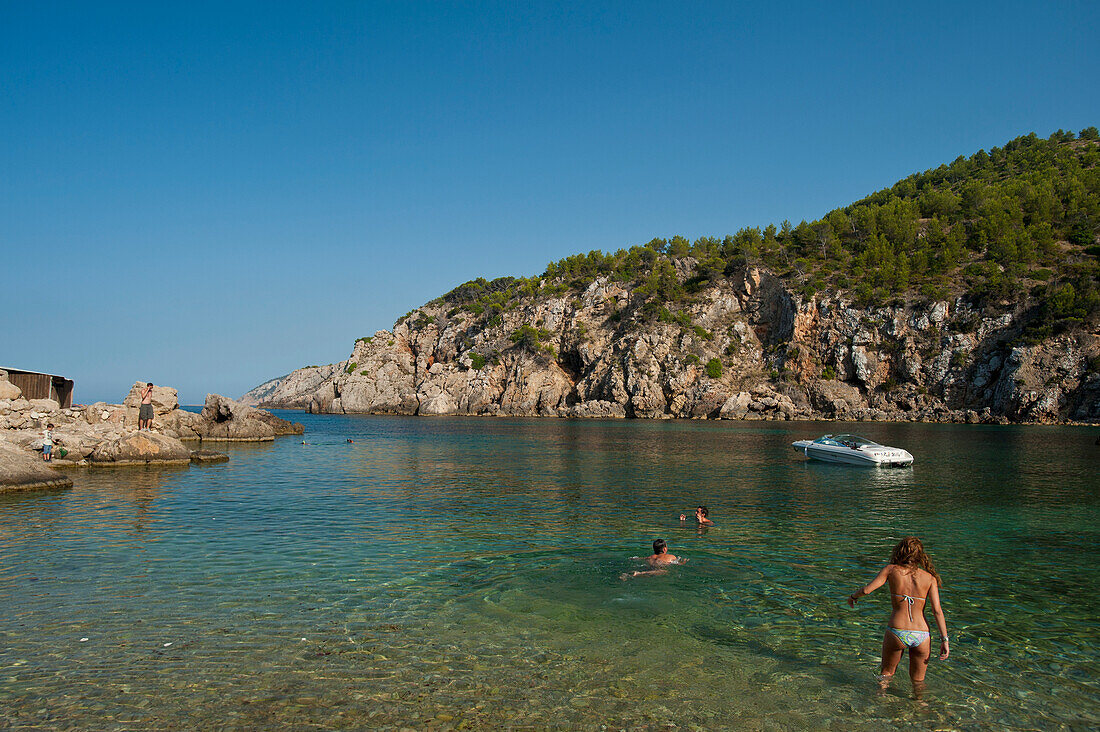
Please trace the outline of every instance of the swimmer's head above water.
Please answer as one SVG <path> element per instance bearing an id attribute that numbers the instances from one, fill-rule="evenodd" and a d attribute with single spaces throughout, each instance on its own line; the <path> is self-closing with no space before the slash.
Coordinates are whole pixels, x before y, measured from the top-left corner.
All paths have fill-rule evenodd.
<path id="1" fill-rule="evenodd" d="M 654 555 L 658 555 L 662 554 L 667 553 L 667 542 L 663 539 L 657 539 L 653 541 L 653 549 Z"/>

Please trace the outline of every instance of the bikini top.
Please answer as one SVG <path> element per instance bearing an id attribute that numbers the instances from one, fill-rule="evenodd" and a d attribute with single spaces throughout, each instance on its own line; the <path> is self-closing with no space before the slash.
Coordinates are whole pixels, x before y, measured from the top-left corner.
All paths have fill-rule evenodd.
<path id="1" fill-rule="evenodd" d="M 925 602 L 926 598 L 917 598 L 906 595 L 893 594 L 892 596 L 896 597 L 900 597 L 906 601 L 908 606 L 908 610 L 909 620 L 913 622 L 913 616 L 912 612 L 913 604 L 915 600 L 921 600 Z"/>

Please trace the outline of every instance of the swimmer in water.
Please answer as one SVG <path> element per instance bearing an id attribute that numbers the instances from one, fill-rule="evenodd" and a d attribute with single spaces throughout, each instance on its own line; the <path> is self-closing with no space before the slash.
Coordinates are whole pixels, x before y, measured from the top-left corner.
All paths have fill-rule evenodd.
<path id="1" fill-rule="evenodd" d="M 663 574 L 667 572 L 667 567 L 676 564 L 683 564 L 687 562 L 687 558 L 678 557 L 668 552 L 666 540 L 658 539 L 653 542 L 653 555 L 644 559 L 651 569 L 624 573 L 620 576 L 622 580 L 645 575 Z"/>
<path id="2" fill-rule="evenodd" d="M 883 640 L 879 682 L 885 687 L 893 676 L 904 652 L 908 649 L 910 678 L 917 692 L 921 691 L 931 653 L 931 642 L 929 628 L 924 616 L 926 606 L 931 604 L 940 638 L 940 661 L 949 658 L 949 646 L 945 618 L 940 602 L 938 589 L 942 583 L 939 575 L 917 537 L 905 537 L 893 550 L 889 562 L 870 583 L 854 592 L 848 599 L 849 606 L 855 607 L 855 602 L 888 582 L 891 595 L 891 612 Z"/>
<path id="3" fill-rule="evenodd" d="M 709 519 L 709 511 L 708 507 L 704 505 L 700 505 L 695 510 L 695 518 L 698 526 L 713 526 L 714 522 Z M 682 522 L 686 521 L 686 514 L 680 514 L 680 521 Z"/>

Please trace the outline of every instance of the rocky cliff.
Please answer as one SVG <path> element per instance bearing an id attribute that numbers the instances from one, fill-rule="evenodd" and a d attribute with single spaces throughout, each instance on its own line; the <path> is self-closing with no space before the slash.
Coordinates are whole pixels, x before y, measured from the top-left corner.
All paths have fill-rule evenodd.
<path id="1" fill-rule="evenodd" d="M 1095 315 L 1079 327 L 1030 345 L 1021 335 L 1036 309 L 1024 302 L 980 309 L 963 297 L 920 304 L 860 308 L 837 296 L 799 294 L 764 268 L 744 267 L 711 280 L 677 311 L 655 306 L 639 289 L 603 275 L 579 291 L 540 282 L 533 295 L 516 297 L 491 318 L 469 308 L 462 287 L 408 314 L 390 330 L 357 341 L 349 358 L 337 364 L 301 369 L 266 383 L 242 397 L 241 403 L 330 413 L 752 419 L 821 419 L 1017 422 L 1100 421 L 1100 336 Z M 692 279 L 698 264 L 689 257 L 671 258 L 680 284 Z"/>

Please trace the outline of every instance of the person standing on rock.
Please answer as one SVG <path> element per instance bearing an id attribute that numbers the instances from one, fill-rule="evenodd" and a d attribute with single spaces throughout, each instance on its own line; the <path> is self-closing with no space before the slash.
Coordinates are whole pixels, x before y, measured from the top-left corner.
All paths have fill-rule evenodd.
<path id="1" fill-rule="evenodd" d="M 141 391 L 141 401 L 138 422 L 139 431 L 144 430 L 151 430 L 152 422 L 154 415 L 152 403 L 153 383 L 149 381 L 146 386 Z"/>
<path id="2" fill-rule="evenodd" d="M 50 463 L 52 460 L 53 435 L 52 431 L 54 427 L 53 423 L 48 423 L 43 433 L 42 444 L 42 452 L 43 460 Z"/>

